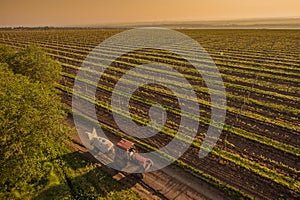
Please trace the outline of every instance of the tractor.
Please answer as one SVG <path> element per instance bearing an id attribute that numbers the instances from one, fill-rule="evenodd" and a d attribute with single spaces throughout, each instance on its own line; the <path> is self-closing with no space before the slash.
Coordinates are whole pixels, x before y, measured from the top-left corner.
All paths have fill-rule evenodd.
<path id="1" fill-rule="evenodd" d="M 147 172 L 152 166 L 153 164 L 152 160 L 151 160 L 140 155 L 136 150 L 134 143 L 131 142 L 123 138 L 115 145 L 119 148 L 114 149 L 116 150 L 115 159 L 114 159 L 116 163 L 120 163 L 120 162 L 125 164 L 129 162 L 141 167 L 143 172 Z"/>
<path id="2" fill-rule="evenodd" d="M 123 138 L 115 145 L 109 140 L 98 136 L 94 127 L 92 133 L 88 132 L 86 132 L 87 135 L 91 145 L 94 147 L 93 151 L 100 152 L 104 154 L 109 155 L 110 158 L 113 158 L 113 162 L 115 166 L 118 166 L 118 168 L 122 168 L 125 171 L 129 171 L 133 172 L 138 171 L 146 172 L 151 168 L 153 164 L 152 160 L 144 157 L 139 154 L 136 149 L 134 143 L 127 140 Z"/>

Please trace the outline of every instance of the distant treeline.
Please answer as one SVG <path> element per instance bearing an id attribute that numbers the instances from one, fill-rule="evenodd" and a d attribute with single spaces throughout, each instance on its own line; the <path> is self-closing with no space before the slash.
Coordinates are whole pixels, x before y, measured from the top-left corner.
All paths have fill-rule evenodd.
<path id="1" fill-rule="evenodd" d="M 0 30 L 32 30 L 82 30 L 80 29 L 84 30 L 89 29 L 89 30 L 96 29 L 103 29 L 107 30 L 112 29 L 121 29 L 117 27 L 55 27 L 49 26 L 33 27 L 25 27 L 21 26 L 19 27 L 0 27 Z"/>

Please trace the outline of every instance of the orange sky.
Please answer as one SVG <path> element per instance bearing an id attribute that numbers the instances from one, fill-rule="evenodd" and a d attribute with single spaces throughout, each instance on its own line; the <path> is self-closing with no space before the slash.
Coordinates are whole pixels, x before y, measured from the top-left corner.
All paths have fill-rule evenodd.
<path id="1" fill-rule="evenodd" d="M 0 0 L 0 26 L 43 26 L 47 25 L 52 26 L 79 25 L 96 25 L 108 23 L 135 22 L 155 21 L 198 20 L 221 19 L 261 18 L 262 17 L 300 17 L 300 0 L 53 0 L 49 1 L 45 0 Z"/>

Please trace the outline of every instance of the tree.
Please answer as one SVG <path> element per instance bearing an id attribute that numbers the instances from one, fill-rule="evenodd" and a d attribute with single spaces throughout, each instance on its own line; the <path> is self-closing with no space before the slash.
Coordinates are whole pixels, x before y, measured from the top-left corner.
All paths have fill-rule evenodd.
<path id="1" fill-rule="evenodd" d="M 36 50 L 31 48 L 28 50 L 22 51 L 12 56 L 7 48 L 2 55 L 9 55 L 4 60 L 9 63 L 0 63 L 0 135 L 0 189 L 2 194 L 9 194 L 13 191 L 25 192 L 37 190 L 43 186 L 43 182 L 45 182 L 47 170 L 45 170 L 42 163 L 58 155 L 58 146 L 63 143 L 61 137 L 68 131 L 68 126 L 63 123 L 67 113 L 63 111 L 60 99 L 53 89 L 53 79 L 58 80 L 59 72 L 57 66 L 52 66 L 55 62 L 49 61 L 40 50 Z M 46 73 L 46 65 L 50 70 L 54 69 L 58 75 L 54 75 L 53 72 Z M 50 81 L 50 77 L 54 78 L 46 85 L 50 87 L 45 87 L 45 80 Z M 15 74 L 12 69 L 16 69 L 16 65 L 19 73 Z M 19 71 L 24 68 L 25 72 Z M 17 64 L 12 67 L 12 63 Z M 34 58 L 38 59 L 35 62 Z M 29 76 L 21 75 L 25 74 Z"/>
<path id="2" fill-rule="evenodd" d="M 0 63 L 10 63 L 15 56 L 16 55 L 16 51 L 11 48 L 10 46 L 4 45 L 0 45 Z"/>
<path id="3" fill-rule="evenodd" d="M 20 74 L 24 75 L 28 77 L 32 80 L 45 84 L 49 86 L 56 82 L 60 80 L 61 65 L 56 61 L 52 60 L 42 49 L 36 46 L 29 46 L 23 50 L 18 51 L 11 59 L 11 51 L 7 51 L 10 53 L 5 57 L 8 57 L 7 62 L 14 72 Z"/>

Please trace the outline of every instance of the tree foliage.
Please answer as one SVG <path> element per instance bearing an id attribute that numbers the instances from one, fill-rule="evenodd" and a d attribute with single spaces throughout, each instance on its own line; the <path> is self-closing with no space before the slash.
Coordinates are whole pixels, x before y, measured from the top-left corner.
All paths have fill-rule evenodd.
<path id="1" fill-rule="evenodd" d="M 15 51 L 9 46 L 4 45 L 0 45 L 0 63 L 10 63 L 13 58 L 15 57 L 16 53 L 16 51 Z"/>
<path id="2" fill-rule="evenodd" d="M 58 139 L 65 133 L 68 128 L 63 122 L 66 116 L 61 104 L 60 99 L 53 89 L 53 81 L 58 80 L 60 66 L 55 62 L 46 57 L 38 48 L 33 47 L 17 52 L 12 51 L 12 49 L 1 47 L 0 50 L 1 59 L 0 68 L 0 131 L 1 135 L 0 144 L 0 189 L 2 193 L 11 193 L 13 191 L 25 192 L 36 190 L 44 184 L 47 171 L 42 164 L 49 159 L 57 156 L 57 150 L 54 145 L 59 146 L 61 139 Z M 49 87 L 45 87 L 46 82 Z"/>
<path id="3" fill-rule="evenodd" d="M 7 63 L 14 73 L 22 74 L 28 77 L 33 81 L 36 81 L 48 85 L 53 85 L 54 82 L 58 82 L 60 78 L 61 65 L 56 61 L 53 60 L 43 52 L 41 48 L 31 45 L 24 49 L 19 51 L 15 51 L 11 48 L 7 46 L 2 45 L 0 48 L 0 55 L 1 57 L 0 62 L 4 62 Z"/>

